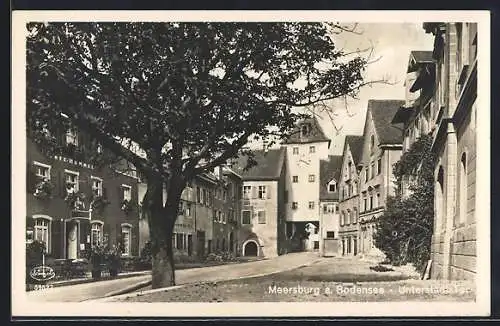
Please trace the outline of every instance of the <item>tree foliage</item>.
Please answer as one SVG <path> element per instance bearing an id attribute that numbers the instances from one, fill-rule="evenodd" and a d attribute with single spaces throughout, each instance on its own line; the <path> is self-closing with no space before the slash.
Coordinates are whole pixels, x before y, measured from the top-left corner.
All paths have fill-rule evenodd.
<path id="1" fill-rule="evenodd" d="M 152 22 L 102 23 L 28 23 L 27 54 L 27 119 L 29 136 L 50 153 L 57 145 L 51 131 L 64 131 L 73 126 L 88 135 L 92 141 L 100 143 L 109 157 L 123 159 L 133 164 L 148 184 L 142 207 L 150 224 L 153 254 L 171 261 L 171 233 L 177 214 L 182 189 L 197 175 L 208 171 L 241 154 L 249 156 L 249 165 L 254 164 L 251 152 L 242 150 L 250 136 L 265 137 L 274 136 L 287 137 L 302 114 L 296 113 L 292 108 L 305 107 L 347 95 L 355 95 L 364 84 L 363 74 L 367 61 L 356 54 L 347 54 L 336 48 L 333 38 L 335 25 L 322 23 L 158 23 Z M 167 201 L 163 203 L 161 190 L 166 187 Z M 153 262 L 153 286 L 157 285 L 155 270 Z"/>
<path id="2" fill-rule="evenodd" d="M 388 199 L 385 212 L 378 221 L 375 239 L 376 246 L 382 250 L 393 264 L 400 264 L 411 263 L 419 270 L 423 270 L 427 261 L 430 257 L 430 248 L 433 229 L 434 211 L 434 171 L 435 155 L 431 152 L 432 136 L 423 134 L 409 149 L 394 166 L 393 172 L 396 179 L 398 191 L 396 196 Z M 408 187 L 410 191 L 409 196 L 402 196 L 403 187 Z M 406 180 L 413 180 L 410 184 L 403 182 Z"/>

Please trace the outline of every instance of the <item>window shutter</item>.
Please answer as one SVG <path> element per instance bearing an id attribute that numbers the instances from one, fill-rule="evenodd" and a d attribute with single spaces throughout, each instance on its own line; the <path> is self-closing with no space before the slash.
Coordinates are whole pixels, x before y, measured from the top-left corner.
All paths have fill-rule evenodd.
<path id="1" fill-rule="evenodd" d="M 124 195 L 123 190 L 121 186 L 118 186 L 117 189 L 117 196 L 119 200 L 120 206 L 121 204 L 122 203 L 124 199 Z"/>
<path id="2" fill-rule="evenodd" d="M 267 199 L 270 199 L 271 198 L 271 194 L 270 187 L 266 186 L 265 186 L 267 197 Z"/>
<path id="3" fill-rule="evenodd" d="M 59 192 L 61 197 L 64 198 L 65 198 L 66 194 L 66 186 L 65 175 L 64 171 L 60 171 L 59 176 L 59 183 L 60 187 Z"/>
<path id="4" fill-rule="evenodd" d="M 253 186 L 252 187 L 252 197 L 253 199 L 257 198 L 257 187 Z"/>

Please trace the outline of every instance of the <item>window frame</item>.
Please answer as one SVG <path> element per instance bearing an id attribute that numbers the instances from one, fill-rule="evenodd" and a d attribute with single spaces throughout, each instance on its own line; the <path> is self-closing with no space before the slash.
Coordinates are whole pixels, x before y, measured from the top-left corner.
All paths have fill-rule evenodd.
<path id="1" fill-rule="evenodd" d="M 309 153 L 312 153 L 310 154 L 315 153 L 315 146 L 309 146 Z"/>
<path id="2" fill-rule="evenodd" d="M 94 230 L 95 232 L 94 226 L 99 226 L 99 229 L 96 231 L 99 231 L 99 237 L 97 245 L 99 245 L 103 243 L 103 236 L 104 230 L 103 225 L 104 227 L 104 222 L 99 220 L 91 220 L 90 222 L 91 230 L 90 235 L 91 241 L 90 241 L 92 248 L 94 245 Z"/>
<path id="3" fill-rule="evenodd" d="M 121 186 L 122 190 L 122 196 L 123 200 L 126 200 L 130 202 L 132 199 L 132 186 L 126 184 L 122 184 Z M 130 198 L 128 200 L 125 196 L 125 189 L 127 189 L 128 190 L 130 194 Z"/>
<path id="4" fill-rule="evenodd" d="M 129 223 L 122 223 L 121 226 L 121 237 L 122 243 L 124 250 L 121 255 L 127 257 L 131 256 L 132 246 L 132 225 Z M 124 234 L 128 234 L 128 246 L 125 245 L 125 239 Z M 129 232 L 124 232 L 124 230 L 128 231 Z"/>
<path id="5" fill-rule="evenodd" d="M 251 197 L 252 190 L 252 186 L 247 185 L 243 185 L 242 190 L 242 196 L 244 200 L 249 200 Z M 247 190 L 249 191 L 246 191 Z"/>
<path id="6" fill-rule="evenodd" d="M 52 241 L 51 237 L 52 229 L 52 222 L 53 220 L 51 216 L 38 214 L 32 216 L 33 222 L 33 233 L 32 242 L 34 241 L 44 242 L 43 237 L 44 237 L 42 234 L 42 240 L 40 241 L 37 237 L 37 229 L 41 229 L 44 234 L 46 231 L 47 240 L 45 244 L 45 253 L 50 255 L 51 251 L 51 247 Z M 38 225 L 36 224 L 40 221 L 44 222 L 47 224 L 45 225 Z"/>
<path id="7" fill-rule="evenodd" d="M 95 176 L 91 176 L 91 180 L 92 184 L 91 183 L 92 194 L 95 195 L 96 195 L 94 191 L 97 189 L 97 196 L 102 197 L 103 195 L 103 179 L 99 177 Z M 94 187 L 94 181 L 99 181 L 100 183 L 100 188 L 98 187 Z"/>
<path id="8" fill-rule="evenodd" d="M 241 210 L 241 219 L 242 217 L 241 224 L 244 225 L 251 225 L 252 223 L 251 224 L 252 215 L 252 211 L 250 210 Z M 248 212 L 248 223 L 245 223 L 245 212 Z"/>
<path id="9" fill-rule="evenodd" d="M 258 194 L 257 192 L 258 199 L 266 199 L 267 197 L 267 186 L 263 185 L 259 185 L 258 188 Z"/>
<path id="10" fill-rule="evenodd" d="M 36 169 L 35 173 L 37 177 L 41 178 L 44 180 L 50 181 L 51 179 L 51 165 L 50 165 L 36 161 L 33 161 L 33 165 L 34 165 Z M 38 168 L 43 168 L 47 169 L 48 175 L 48 176 L 38 174 Z"/>
<path id="11" fill-rule="evenodd" d="M 315 175 L 313 174 L 309 174 L 308 177 L 308 182 L 313 183 L 315 182 Z"/>
<path id="12" fill-rule="evenodd" d="M 65 181 L 65 187 L 66 193 L 70 193 L 68 190 L 68 183 L 70 183 L 74 185 L 73 189 L 73 193 L 75 193 L 79 191 L 80 174 L 78 171 L 74 171 L 66 169 L 64 169 Z M 71 175 L 76 177 L 76 181 L 73 183 L 68 181 L 68 176 Z"/>
<path id="13" fill-rule="evenodd" d="M 78 131 L 74 128 L 70 128 L 66 131 L 65 136 L 65 141 L 66 145 L 70 145 L 71 144 L 75 146 L 79 146 L 78 137 Z M 73 139 L 73 142 L 71 142 L 70 143 L 69 138 Z"/>
<path id="14" fill-rule="evenodd" d="M 292 183 L 298 183 L 298 175 L 294 175 L 293 177 L 292 175 Z"/>
<path id="15" fill-rule="evenodd" d="M 315 208 L 315 202 L 313 201 L 309 201 L 308 204 L 308 208 L 311 210 Z"/>
<path id="16" fill-rule="evenodd" d="M 266 211 L 264 210 L 258 210 L 257 213 L 257 220 L 258 224 L 267 224 L 267 220 Z M 263 213 L 263 222 L 261 221 L 261 217 L 260 213 Z"/>
<path id="17" fill-rule="evenodd" d="M 292 154 L 295 155 L 299 155 L 299 147 L 293 147 L 292 150 Z"/>

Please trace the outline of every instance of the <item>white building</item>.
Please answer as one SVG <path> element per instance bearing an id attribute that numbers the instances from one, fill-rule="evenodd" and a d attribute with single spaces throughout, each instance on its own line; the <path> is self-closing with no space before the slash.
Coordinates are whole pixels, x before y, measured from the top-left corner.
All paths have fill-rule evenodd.
<path id="1" fill-rule="evenodd" d="M 287 236 L 291 238 L 292 242 L 292 250 L 296 251 L 311 250 L 319 250 L 320 244 L 319 227 L 320 216 L 319 212 L 320 204 L 320 160 L 327 160 L 331 141 L 325 135 L 317 119 L 313 117 L 299 122 L 296 129 L 293 133 L 282 145 L 286 147 L 287 153 L 287 164 L 288 172 L 286 176 L 286 208 Z M 306 230 L 306 226 L 311 223 L 314 224 L 315 228 L 309 227 L 310 233 Z"/>

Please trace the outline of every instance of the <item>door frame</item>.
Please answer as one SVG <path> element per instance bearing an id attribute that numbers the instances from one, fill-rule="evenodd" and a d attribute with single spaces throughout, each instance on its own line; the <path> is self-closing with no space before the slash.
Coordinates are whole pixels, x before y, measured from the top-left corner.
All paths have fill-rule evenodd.
<path id="1" fill-rule="evenodd" d="M 76 244 L 77 260 L 80 256 L 80 252 L 81 230 L 81 218 L 75 217 L 71 218 L 68 218 L 64 220 L 64 235 L 63 233 L 64 239 L 64 249 L 63 247 L 64 255 L 65 259 L 69 259 L 68 244 L 68 233 L 67 235 L 68 227 L 68 223 L 73 222 L 75 222 L 77 227 Z"/>

